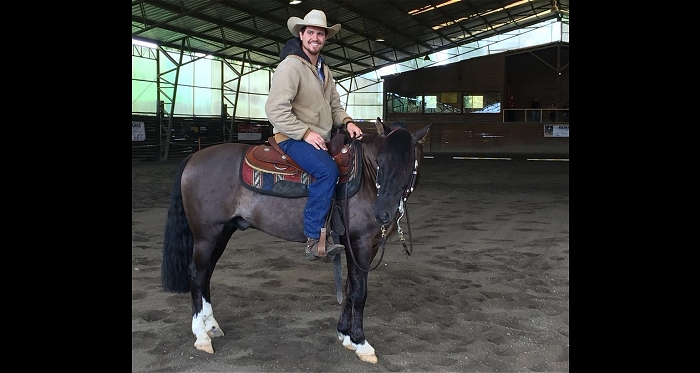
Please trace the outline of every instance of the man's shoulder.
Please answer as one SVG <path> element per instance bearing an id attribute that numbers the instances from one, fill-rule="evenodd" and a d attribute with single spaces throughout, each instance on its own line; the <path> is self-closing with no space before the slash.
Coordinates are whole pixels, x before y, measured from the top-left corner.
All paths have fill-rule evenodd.
<path id="1" fill-rule="evenodd" d="M 308 64 L 310 63 L 303 58 L 303 57 L 296 55 L 289 55 L 285 57 L 285 59 L 280 62 L 280 65 L 285 64 Z"/>
<path id="2" fill-rule="evenodd" d="M 274 72 L 280 72 L 284 71 L 288 73 L 293 71 L 300 72 L 303 65 L 303 61 L 300 61 L 298 57 L 288 56 L 278 64 Z"/>

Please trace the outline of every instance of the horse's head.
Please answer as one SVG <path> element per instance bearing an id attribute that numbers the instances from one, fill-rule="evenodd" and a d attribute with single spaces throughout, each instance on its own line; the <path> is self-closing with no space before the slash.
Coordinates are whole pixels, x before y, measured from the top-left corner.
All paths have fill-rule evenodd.
<path id="1" fill-rule="evenodd" d="M 386 225 L 390 223 L 397 211 L 403 212 L 403 204 L 416 186 L 418 181 L 420 164 L 423 156 L 423 149 L 422 144 L 431 124 L 427 125 L 418 131 L 411 133 L 403 126 L 386 127 L 378 117 L 376 125 L 380 135 L 377 140 L 381 142 L 376 153 L 376 175 L 377 197 L 373 209 L 374 217 L 379 224 Z"/>

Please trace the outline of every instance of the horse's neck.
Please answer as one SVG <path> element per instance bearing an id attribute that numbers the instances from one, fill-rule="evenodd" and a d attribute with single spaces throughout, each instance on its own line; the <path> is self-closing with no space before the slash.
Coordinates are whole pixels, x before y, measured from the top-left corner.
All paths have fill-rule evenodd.
<path id="1" fill-rule="evenodd" d="M 363 177 L 376 186 L 377 176 L 376 152 L 376 151 L 368 146 L 364 146 L 362 153 L 362 163 Z"/>

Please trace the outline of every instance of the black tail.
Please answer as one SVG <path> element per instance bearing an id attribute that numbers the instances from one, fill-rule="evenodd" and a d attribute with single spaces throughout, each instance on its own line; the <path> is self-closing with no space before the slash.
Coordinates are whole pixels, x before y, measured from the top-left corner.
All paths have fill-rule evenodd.
<path id="1" fill-rule="evenodd" d="M 189 266 L 192 259 L 193 243 L 192 233 L 189 227 L 183 206 L 181 183 L 182 174 L 185 167 L 191 156 L 187 156 L 180 164 L 175 180 L 171 195 L 170 205 L 168 210 L 164 234 L 163 251 L 163 256 L 161 270 L 161 277 L 163 289 L 169 292 L 184 293 L 190 291 L 190 275 Z"/>

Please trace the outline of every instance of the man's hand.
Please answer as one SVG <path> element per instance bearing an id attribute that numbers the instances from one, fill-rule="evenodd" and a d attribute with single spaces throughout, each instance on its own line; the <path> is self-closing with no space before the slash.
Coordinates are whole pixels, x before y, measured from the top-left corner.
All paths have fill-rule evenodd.
<path id="1" fill-rule="evenodd" d="M 325 141 L 322 136 L 315 132 L 311 131 L 310 131 L 304 140 L 308 143 L 312 145 L 317 149 L 322 149 L 327 151 L 329 149 L 327 149 Z"/>
<path id="2" fill-rule="evenodd" d="M 346 128 L 347 133 L 349 134 L 351 138 L 361 139 L 363 135 L 362 130 L 353 122 L 348 122 Z"/>

